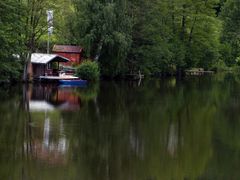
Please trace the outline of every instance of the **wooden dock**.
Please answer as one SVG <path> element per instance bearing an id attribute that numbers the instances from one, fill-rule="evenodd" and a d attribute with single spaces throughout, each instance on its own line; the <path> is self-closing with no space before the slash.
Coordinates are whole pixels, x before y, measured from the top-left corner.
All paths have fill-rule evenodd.
<path id="1" fill-rule="evenodd" d="M 207 75 L 214 74 L 214 71 L 204 71 L 204 69 L 202 68 L 193 68 L 195 69 L 185 70 L 185 74 L 187 75 L 196 76 Z"/>

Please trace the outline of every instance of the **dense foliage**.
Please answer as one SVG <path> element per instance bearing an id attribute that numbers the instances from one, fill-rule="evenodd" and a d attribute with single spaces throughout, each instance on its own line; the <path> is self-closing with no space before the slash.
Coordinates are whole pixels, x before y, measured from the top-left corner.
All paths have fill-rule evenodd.
<path id="1" fill-rule="evenodd" d="M 133 29 L 133 43 L 129 59 L 130 63 L 133 67 L 146 70 L 152 73 L 165 72 L 174 72 L 176 71 L 181 72 L 182 69 L 193 67 L 200 67 L 209 68 L 213 62 L 217 60 L 218 56 L 218 43 L 220 23 L 218 18 L 216 18 L 214 7 L 217 2 L 214 0 L 206 1 L 174 0 L 170 1 L 153 0 L 149 1 L 144 1 L 133 4 L 137 12 Z"/>
<path id="2" fill-rule="evenodd" d="M 78 77 L 80 77 L 82 79 L 92 81 L 96 81 L 98 80 L 100 75 L 99 68 L 98 64 L 95 62 L 93 62 L 89 60 L 82 62 L 77 68 L 77 72 L 76 72 Z"/>
<path id="3" fill-rule="evenodd" d="M 230 65 L 238 63 L 238 61 L 240 62 L 240 13 L 240 1 L 239 1 L 230 0 L 225 3 L 225 6 L 222 14 L 222 18 L 224 21 L 223 26 L 222 41 L 223 45 L 222 50 L 222 54 L 223 58 L 227 64 L 227 65 L 231 66 Z"/>
<path id="4" fill-rule="evenodd" d="M 6 80 L 19 78 L 20 67 L 20 63 L 18 57 L 15 53 L 22 52 L 23 52 L 23 40 L 21 36 L 23 32 L 23 23 L 22 18 L 24 14 L 23 13 L 23 7 L 22 10 L 18 0 L 1 0 L 0 5 L 0 44 L 1 42 L 0 49 L 0 81 L 6 81 Z"/>
<path id="5" fill-rule="evenodd" d="M 51 43 L 66 44 L 77 44 L 83 46 L 86 58 L 90 58 L 99 63 L 102 75 L 106 75 L 112 77 L 125 74 L 134 73 L 140 71 L 146 74 L 174 74 L 183 72 L 183 70 L 194 67 L 199 67 L 207 69 L 219 68 L 219 65 L 223 70 L 226 66 L 238 66 L 240 63 L 239 37 L 240 31 L 240 2 L 233 0 L 202 0 L 198 1 L 190 0 L 115 0 L 55 0 L 57 1 L 49 0 L 4 0 L 0 2 L 0 21 L 1 25 L 0 36 L 1 43 L 0 52 L 0 61 L 8 67 L 10 67 L 9 62 L 13 62 L 13 54 L 19 54 L 22 58 L 26 52 L 46 52 L 47 36 L 46 10 L 50 9 L 54 10 L 54 34 L 51 38 Z M 4 74 L 11 74 L 12 68 L 7 68 L 1 66 L 0 71 L 8 71 Z"/>

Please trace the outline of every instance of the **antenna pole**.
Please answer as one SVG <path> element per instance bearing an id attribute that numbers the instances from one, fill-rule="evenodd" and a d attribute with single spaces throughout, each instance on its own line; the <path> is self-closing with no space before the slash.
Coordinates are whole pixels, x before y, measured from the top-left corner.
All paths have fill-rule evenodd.
<path id="1" fill-rule="evenodd" d="M 50 36 L 48 31 L 48 35 L 47 48 L 47 54 L 49 54 L 49 47 L 50 41 L 49 43 L 50 39 Z"/>

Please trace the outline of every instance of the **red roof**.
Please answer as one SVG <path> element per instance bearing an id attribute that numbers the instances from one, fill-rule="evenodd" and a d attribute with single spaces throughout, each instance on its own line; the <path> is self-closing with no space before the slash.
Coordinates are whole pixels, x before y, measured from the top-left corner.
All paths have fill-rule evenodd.
<path id="1" fill-rule="evenodd" d="M 82 52 L 82 48 L 79 46 L 65 45 L 54 45 L 53 50 L 53 52 L 57 52 L 72 53 L 80 53 Z"/>

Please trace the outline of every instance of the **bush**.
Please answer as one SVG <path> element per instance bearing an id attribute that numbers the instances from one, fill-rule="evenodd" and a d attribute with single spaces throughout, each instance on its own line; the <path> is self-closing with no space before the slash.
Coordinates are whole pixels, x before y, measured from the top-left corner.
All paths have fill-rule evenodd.
<path id="1" fill-rule="evenodd" d="M 78 74 L 76 75 L 82 79 L 90 81 L 97 81 L 99 78 L 100 74 L 99 67 L 97 62 L 89 61 L 91 60 L 87 60 L 83 62 L 77 67 L 76 72 Z"/>
<path id="2" fill-rule="evenodd" d="M 230 68 L 229 68 L 223 60 L 219 60 L 215 63 L 214 63 L 210 69 L 211 70 L 217 72 L 229 71 L 232 69 Z"/>
<path id="3" fill-rule="evenodd" d="M 0 81 L 19 81 L 21 79 L 21 75 L 22 67 L 20 63 L 15 61 L 3 62 L 2 60 L 0 68 Z"/>

